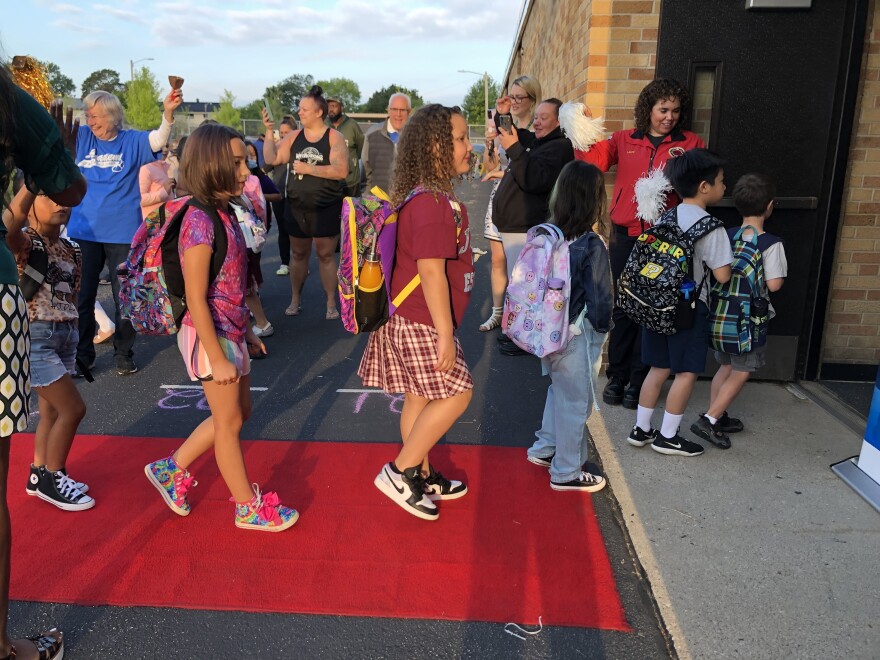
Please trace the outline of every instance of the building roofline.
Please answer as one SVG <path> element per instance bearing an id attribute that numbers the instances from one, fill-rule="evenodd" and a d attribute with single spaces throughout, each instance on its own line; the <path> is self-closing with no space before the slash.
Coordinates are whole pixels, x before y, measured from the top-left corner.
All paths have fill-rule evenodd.
<path id="1" fill-rule="evenodd" d="M 523 0 L 519 24 L 516 35 L 502 80 L 503 87 L 505 87 L 510 75 L 517 52 L 520 47 L 522 37 L 532 9 L 535 4 L 533 0 Z"/>

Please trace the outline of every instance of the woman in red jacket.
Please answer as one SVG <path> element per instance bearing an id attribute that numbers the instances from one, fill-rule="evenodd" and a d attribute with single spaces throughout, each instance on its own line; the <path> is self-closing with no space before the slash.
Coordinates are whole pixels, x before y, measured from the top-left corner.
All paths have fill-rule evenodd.
<path id="1" fill-rule="evenodd" d="M 658 79 L 651 82 L 641 91 L 634 109 L 635 129 L 618 130 L 607 139 L 594 145 L 587 151 L 575 151 L 575 158 L 594 164 L 604 172 L 617 165 L 615 185 L 610 206 L 610 213 L 613 229 L 609 252 L 613 277 L 616 282 L 643 227 L 643 221 L 639 219 L 634 198 L 636 182 L 654 169 L 663 168 L 666 162 L 690 149 L 705 147 L 703 140 L 693 132 L 680 128 L 687 123 L 691 107 L 690 92 L 676 80 Z M 640 327 L 628 318 L 619 308 L 615 306 L 608 348 L 608 383 L 603 393 L 603 402 L 612 405 L 620 405 L 632 409 L 637 407 L 641 386 L 648 369 L 640 361 Z M 666 209 L 679 203 L 673 191 L 666 198 Z"/>

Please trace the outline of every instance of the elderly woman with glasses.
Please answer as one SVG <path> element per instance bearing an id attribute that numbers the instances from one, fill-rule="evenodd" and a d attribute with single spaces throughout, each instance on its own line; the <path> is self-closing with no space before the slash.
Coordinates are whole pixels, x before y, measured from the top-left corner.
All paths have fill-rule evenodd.
<path id="1" fill-rule="evenodd" d="M 106 264 L 110 271 L 115 307 L 116 332 L 113 340 L 117 374 L 124 375 L 135 373 L 138 369 L 133 360 L 134 330 L 129 321 L 120 318 L 118 281 L 114 270 L 127 256 L 131 241 L 142 220 L 139 175 L 141 166 L 156 160 L 158 154 L 168 142 L 173 122 L 173 114 L 182 102 L 182 92 L 174 89 L 165 97 L 161 127 L 152 131 L 123 129 L 124 110 L 118 98 L 105 91 L 95 91 L 84 98 L 86 126 L 81 126 L 76 136 L 75 159 L 89 186 L 89 193 L 81 205 L 73 209 L 68 226 L 68 235 L 81 246 L 83 258 L 81 285 L 78 298 L 79 332 L 78 359 L 89 368 L 94 365 L 96 355 L 93 341 L 96 323 L 94 309 L 100 274 Z"/>

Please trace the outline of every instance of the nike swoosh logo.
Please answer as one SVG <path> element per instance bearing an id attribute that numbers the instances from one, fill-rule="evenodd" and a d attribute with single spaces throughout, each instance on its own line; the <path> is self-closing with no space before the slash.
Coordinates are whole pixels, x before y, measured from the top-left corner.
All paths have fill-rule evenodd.
<path id="1" fill-rule="evenodd" d="M 385 470 L 388 477 L 392 485 L 399 494 L 403 494 L 404 493 L 404 489 L 402 487 L 398 488 L 394 479 L 387 467 L 386 466 Z"/>
<path id="2" fill-rule="evenodd" d="M 681 449 L 681 444 L 679 443 L 674 443 L 668 442 L 667 444 L 671 447 L 678 449 Z"/>

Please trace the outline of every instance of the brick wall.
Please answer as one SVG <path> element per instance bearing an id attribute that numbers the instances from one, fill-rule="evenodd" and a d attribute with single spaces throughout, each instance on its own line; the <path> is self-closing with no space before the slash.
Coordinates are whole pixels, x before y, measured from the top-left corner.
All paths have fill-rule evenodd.
<path id="1" fill-rule="evenodd" d="M 823 341 L 822 362 L 862 364 L 880 364 L 880 12 L 877 7 L 877 0 L 871 0 L 856 118 L 847 173 L 848 182 L 844 197 L 841 225 Z"/>

